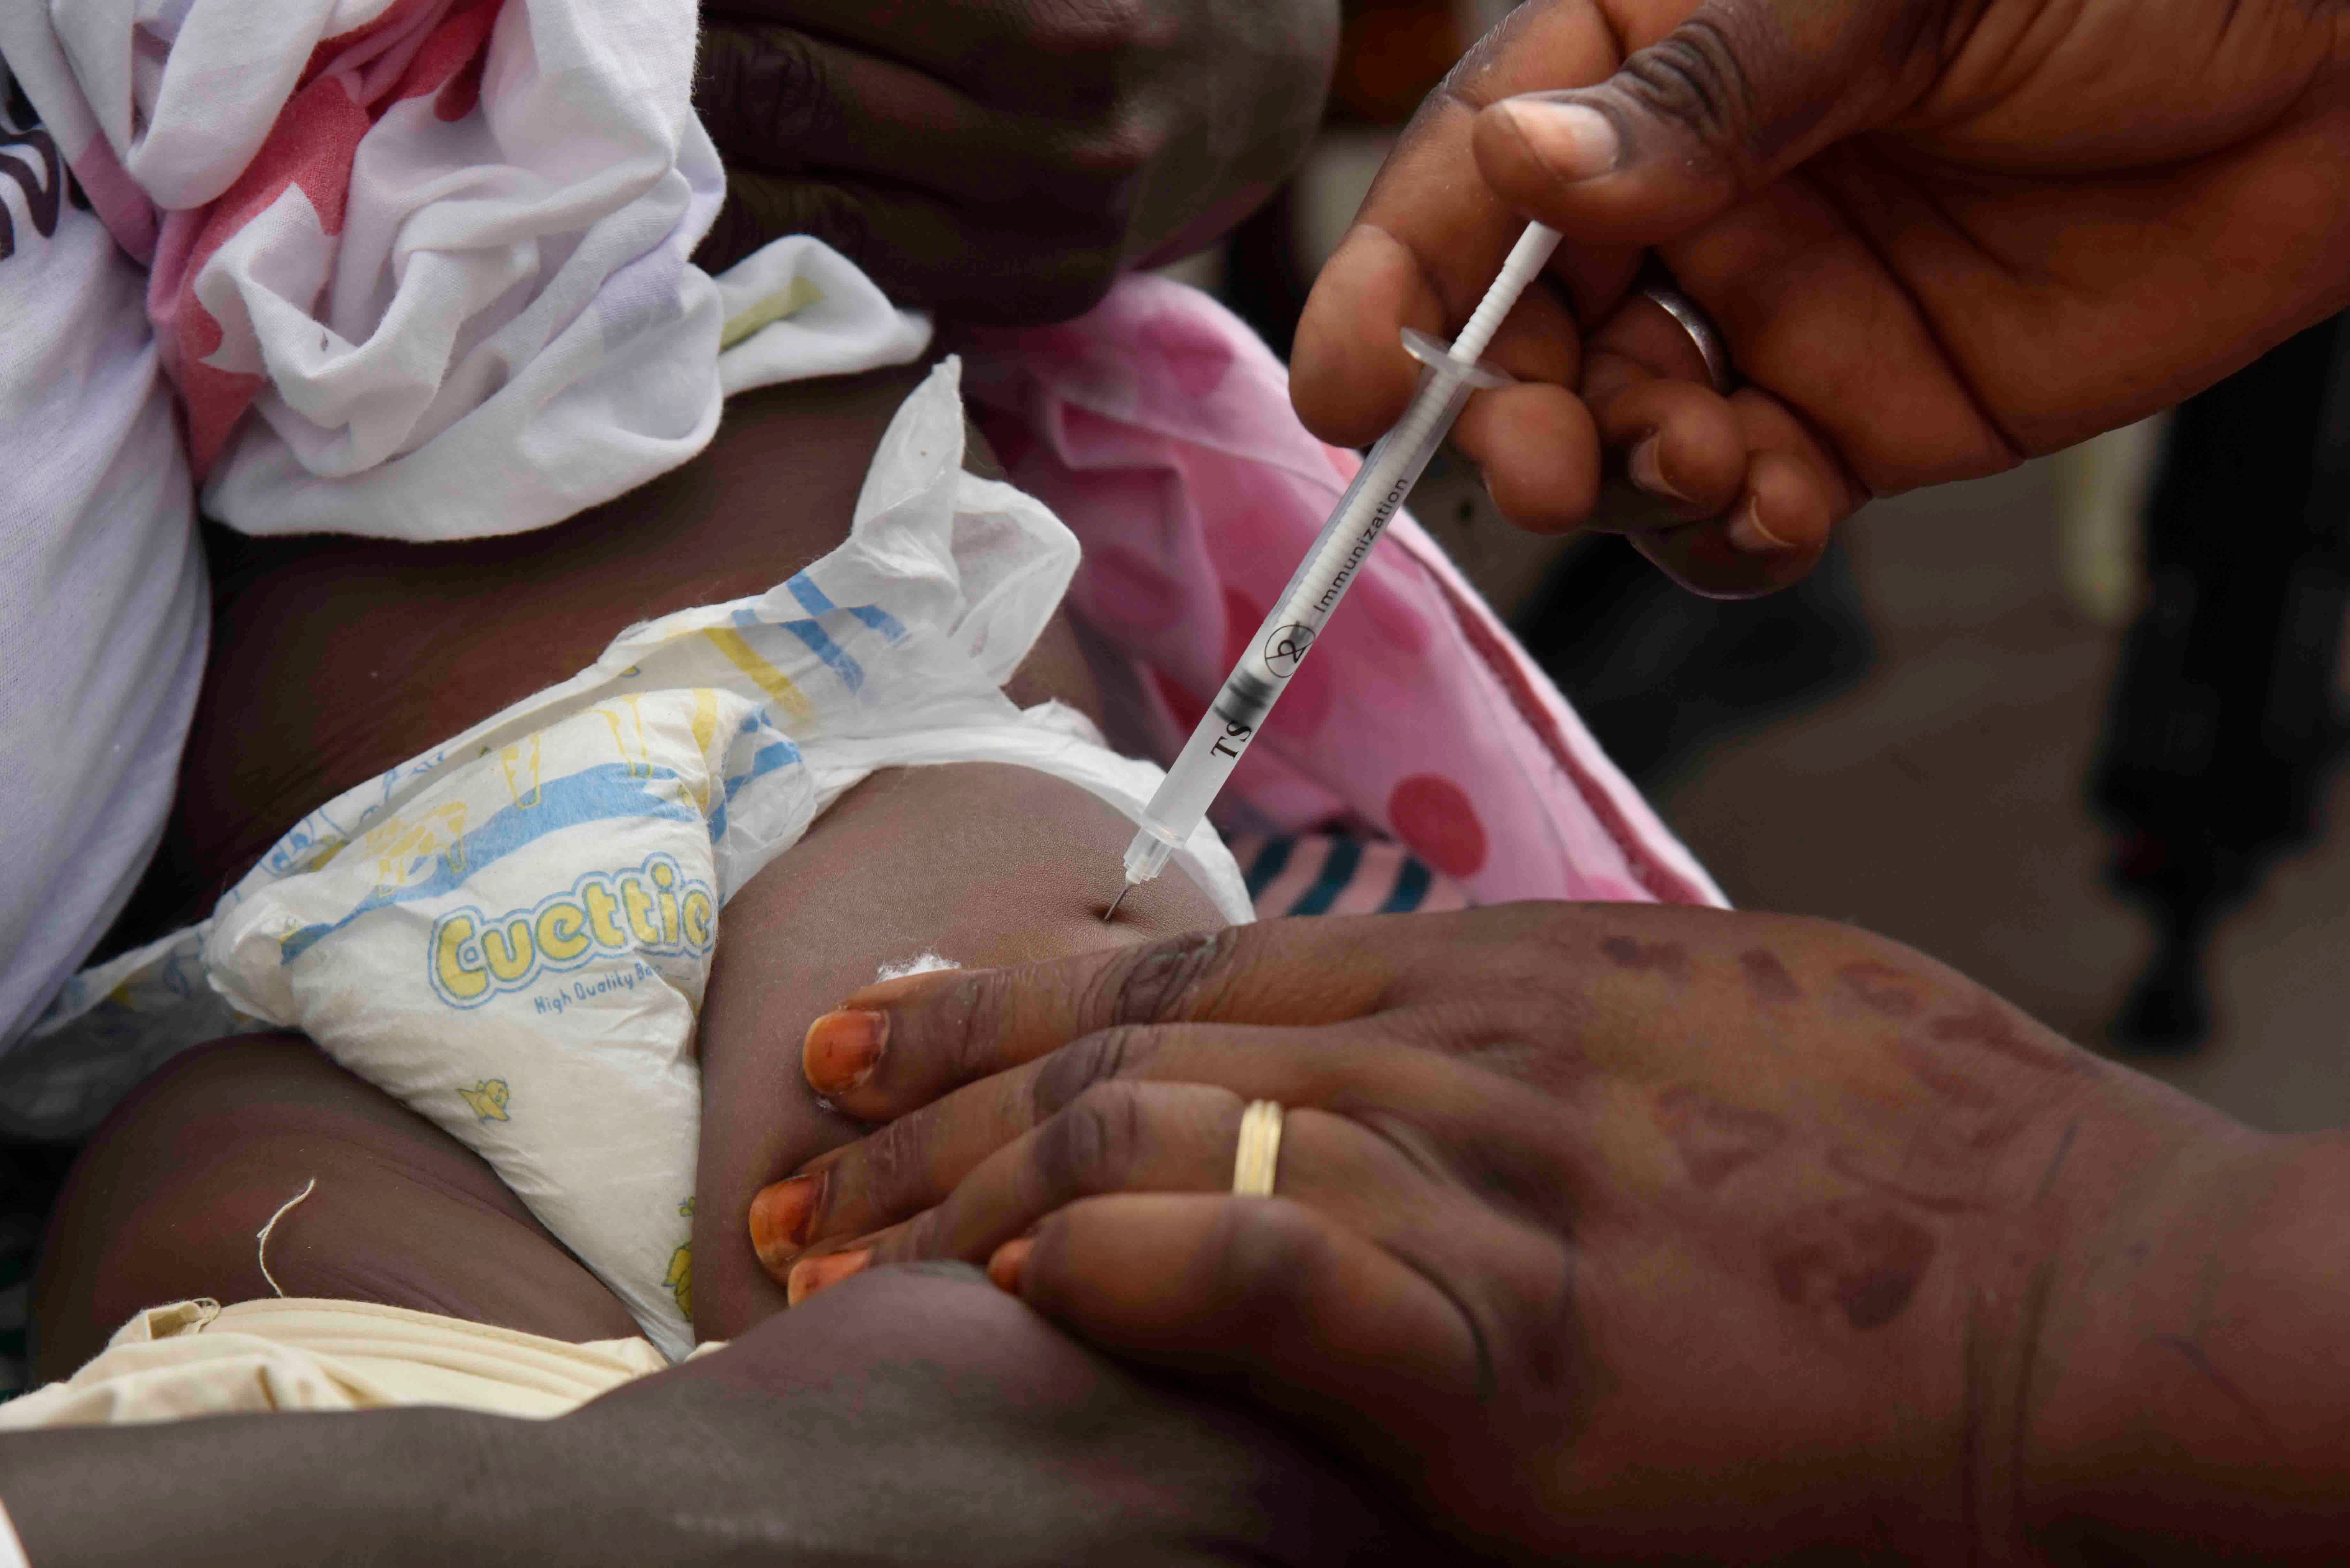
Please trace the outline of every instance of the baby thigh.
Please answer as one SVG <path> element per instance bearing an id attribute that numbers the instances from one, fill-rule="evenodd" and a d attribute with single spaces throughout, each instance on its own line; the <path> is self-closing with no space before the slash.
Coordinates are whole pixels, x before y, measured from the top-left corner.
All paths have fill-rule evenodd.
<path id="1" fill-rule="evenodd" d="M 226 1303 L 277 1294 L 367 1301 L 449 1315 L 574 1342 L 634 1335 L 638 1329 L 618 1299 L 539 1224 L 483 1160 L 442 1130 L 330 1061 L 297 1033 L 230 1039 L 187 1053 L 156 1072 L 100 1128 L 77 1161 L 48 1226 L 32 1307 L 39 1376 L 61 1377 L 89 1358 L 138 1310 L 203 1296 Z M 256 1235 L 268 1223 L 265 1257 Z"/>
<path id="2" fill-rule="evenodd" d="M 1123 815 L 1075 785 L 1021 767 L 970 763 L 879 773 L 843 797 L 802 840 L 726 904 L 700 1027 L 703 1099 L 693 1237 L 695 1329 L 702 1338 L 732 1338 L 785 1305 L 784 1291 L 762 1271 L 747 1236 L 747 1208 L 758 1189 L 859 1133 L 858 1125 L 819 1107 L 802 1077 L 800 1046 L 808 1024 L 848 992 L 874 980 L 878 967 L 930 951 L 967 969 L 1024 963 L 1225 925 L 1211 901 L 1178 868 L 1136 890 L 1107 926 L 1101 910 L 1121 883 L 1120 857 L 1134 829 Z"/>

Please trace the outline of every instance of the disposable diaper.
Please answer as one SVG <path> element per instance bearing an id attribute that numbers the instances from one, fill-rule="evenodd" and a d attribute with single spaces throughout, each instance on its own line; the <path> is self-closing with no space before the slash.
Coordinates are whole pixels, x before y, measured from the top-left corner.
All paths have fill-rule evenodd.
<path id="1" fill-rule="evenodd" d="M 221 1009 L 184 1005 L 201 977 L 236 1014 L 303 1031 L 331 1056 L 474 1147 L 564 1243 L 620 1295 L 653 1342 L 674 1357 L 691 1346 L 689 1232 L 700 1107 L 694 1025 L 726 901 L 853 784 L 881 767 L 968 761 L 1024 764 L 1057 775 L 1138 817 L 1160 771 L 1106 751 L 1086 719 L 1054 703 L 1022 712 L 1000 691 L 1057 606 L 1078 558 L 1075 538 L 1042 505 L 1007 486 L 965 475 L 956 365 L 949 360 L 900 409 L 874 460 L 846 544 L 766 595 L 673 615 L 623 633 L 589 669 L 317 810 L 287 834 L 202 925 L 81 977 L 5 1074 L 11 1104 L 33 1104 L 20 1075 L 102 1060 L 146 1064 L 222 1028 Z M 1233 921 L 1250 918 L 1238 867 L 1204 826 L 1185 848 L 1183 866 Z"/>

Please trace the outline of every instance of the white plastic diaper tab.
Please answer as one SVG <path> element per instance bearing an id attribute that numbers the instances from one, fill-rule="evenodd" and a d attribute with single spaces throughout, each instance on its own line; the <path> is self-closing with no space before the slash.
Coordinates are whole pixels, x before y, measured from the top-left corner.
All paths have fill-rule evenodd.
<path id="1" fill-rule="evenodd" d="M 1138 818 L 1160 771 L 1105 750 L 1087 720 L 1055 703 L 1022 712 L 1000 691 L 1057 607 L 1078 557 L 1075 538 L 1044 506 L 1008 486 L 962 473 L 963 423 L 953 360 L 911 395 L 883 437 L 843 545 L 766 595 L 668 616 L 622 634 L 589 669 L 316 811 L 282 839 L 202 925 L 79 977 L 5 1072 L 11 1104 L 27 1106 L 22 1073 L 58 1073 L 49 1108 L 68 1122 L 94 1085 L 64 1069 L 104 1057 L 139 1070 L 232 1023 L 200 990 L 205 981 L 238 1014 L 305 1032 L 329 1054 L 480 1152 L 542 1220 L 621 1297 L 653 1342 L 673 1358 L 691 1347 L 689 1231 L 700 1108 L 694 1028 L 724 903 L 846 790 L 880 767 L 975 760 L 1027 765 L 1062 777 Z M 1231 919 L 1251 918 L 1238 867 L 1204 825 L 1181 862 Z"/>

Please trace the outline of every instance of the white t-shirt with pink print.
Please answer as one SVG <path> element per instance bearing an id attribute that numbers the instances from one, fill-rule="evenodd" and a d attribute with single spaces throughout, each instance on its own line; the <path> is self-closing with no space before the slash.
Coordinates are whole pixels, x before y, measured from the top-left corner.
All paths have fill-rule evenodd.
<path id="1" fill-rule="evenodd" d="M 88 953 L 127 899 L 160 835 L 206 653 L 209 609 L 190 479 L 170 394 L 141 306 L 145 278 L 74 190 L 60 151 L 0 65 L 0 1044 L 22 1033 Z"/>

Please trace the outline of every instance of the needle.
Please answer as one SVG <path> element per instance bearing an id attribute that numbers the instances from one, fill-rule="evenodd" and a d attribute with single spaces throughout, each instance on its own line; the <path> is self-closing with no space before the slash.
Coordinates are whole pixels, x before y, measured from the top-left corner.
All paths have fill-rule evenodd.
<path id="1" fill-rule="evenodd" d="M 1373 448 L 1291 580 L 1146 807 L 1124 859 L 1124 887 L 1104 914 L 1108 920 L 1129 888 L 1155 877 L 1178 847 L 1186 843 L 1413 485 L 1472 391 L 1509 380 L 1479 361 L 1525 286 L 1546 265 L 1561 240 L 1557 232 L 1530 223 L 1480 304 L 1451 346 L 1408 329 L 1404 345 L 1424 366 L 1419 389 L 1396 426 Z"/>

